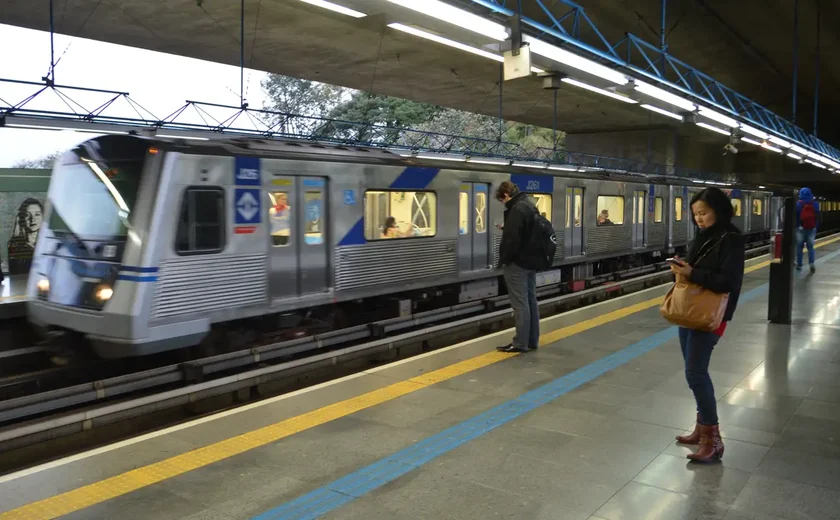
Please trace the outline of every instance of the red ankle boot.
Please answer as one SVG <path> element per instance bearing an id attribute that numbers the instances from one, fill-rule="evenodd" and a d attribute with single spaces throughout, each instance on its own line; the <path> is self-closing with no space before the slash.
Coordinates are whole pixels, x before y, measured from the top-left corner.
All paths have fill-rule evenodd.
<path id="1" fill-rule="evenodd" d="M 681 444 L 694 445 L 699 444 L 700 438 L 700 416 L 698 412 L 696 419 L 694 430 L 690 435 L 686 436 L 677 436 L 676 438 L 677 442 Z"/>
<path id="2" fill-rule="evenodd" d="M 699 425 L 700 433 L 700 438 L 699 443 L 700 447 L 697 452 L 687 455 L 689 459 L 700 462 L 711 462 L 719 460 L 723 457 L 724 451 L 724 445 L 720 436 L 718 424 L 709 426 L 703 425 Z"/>

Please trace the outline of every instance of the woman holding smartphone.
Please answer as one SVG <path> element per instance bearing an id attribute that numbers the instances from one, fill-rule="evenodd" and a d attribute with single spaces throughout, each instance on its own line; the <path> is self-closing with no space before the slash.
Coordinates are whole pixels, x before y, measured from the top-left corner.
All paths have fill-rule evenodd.
<path id="1" fill-rule="evenodd" d="M 685 365 L 686 380 L 694 395 L 697 407 L 697 417 L 694 431 L 689 436 L 678 436 L 677 441 L 682 444 L 699 445 L 698 452 L 687 455 L 689 459 L 702 462 L 709 462 L 721 459 L 725 449 L 720 435 L 714 389 L 708 370 L 712 351 L 722 336 L 736 309 L 742 284 L 744 267 L 744 245 L 741 233 L 731 222 L 733 210 L 729 197 L 718 188 L 710 187 L 696 194 L 691 201 L 691 208 L 698 231 L 689 248 L 686 260 L 675 258 L 670 263 L 673 272 L 710 291 L 722 294 L 730 294 L 723 320 L 717 330 L 710 332 L 679 327 L 679 339 Z"/>

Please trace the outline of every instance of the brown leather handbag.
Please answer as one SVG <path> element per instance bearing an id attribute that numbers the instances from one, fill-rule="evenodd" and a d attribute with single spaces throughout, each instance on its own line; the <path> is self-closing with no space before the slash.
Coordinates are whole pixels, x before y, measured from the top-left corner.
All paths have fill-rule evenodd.
<path id="1" fill-rule="evenodd" d="M 716 293 L 690 281 L 681 275 L 676 275 L 676 281 L 665 297 L 660 309 L 661 315 L 672 324 L 689 329 L 711 332 L 716 330 L 722 322 L 728 302 L 729 293 Z M 715 248 L 711 246 L 694 264 Z M 723 241 L 724 235 L 718 242 Z"/>

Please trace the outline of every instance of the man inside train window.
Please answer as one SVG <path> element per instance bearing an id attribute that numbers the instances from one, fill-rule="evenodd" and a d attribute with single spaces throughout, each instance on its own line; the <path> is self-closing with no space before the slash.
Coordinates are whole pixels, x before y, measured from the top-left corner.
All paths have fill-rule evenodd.
<path id="1" fill-rule="evenodd" d="M 43 218 L 43 204 L 36 199 L 27 197 L 19 207 L 15 219 L 12 235 L 7 245 L 9 275 L 24 274 L 29 272 L 38 236 Z"/>
<path id="2" fill-rule="evenodd" d="M 290 226 L 291 208 L 288 202 L 288 194 L 285 192 L 275 192 L 270 195 L 273 204 L 269 211 L 270 229 L 273 246 L 284 246 L 288 245 L 290 238 Z"/>

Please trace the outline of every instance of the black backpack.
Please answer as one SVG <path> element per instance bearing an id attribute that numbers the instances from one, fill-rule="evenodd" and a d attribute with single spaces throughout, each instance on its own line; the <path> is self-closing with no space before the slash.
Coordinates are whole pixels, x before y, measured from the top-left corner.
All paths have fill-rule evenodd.
<path id="1" fill-rule="evenodd" d="M 550 222 L 535 208 L 531 232 L 528 242 L 527 249 L 529 255 L 535 263 L 534 268 L 539 269 L 546 269 L 552 266 L 557 248 L 557 241 L 555 231 Z"/>

